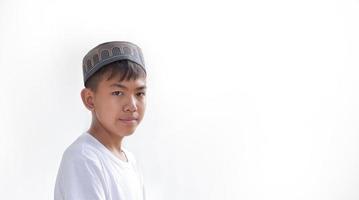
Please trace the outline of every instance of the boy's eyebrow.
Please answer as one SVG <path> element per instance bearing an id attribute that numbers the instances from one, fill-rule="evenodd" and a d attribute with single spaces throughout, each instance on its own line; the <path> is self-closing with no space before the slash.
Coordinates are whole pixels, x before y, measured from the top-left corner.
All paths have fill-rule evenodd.
<path id="1" fill-rule="evenodd" d="M 123 85 L 118 83 L 113 83 L 115 84 L 111 84 L 110 87 L 117 87 L 125 89 L 127 89 L 127 87 Z"/>
<path id="2" fill-rule="evenodd" d="M 112 87 L 118 87 L 124 89 L 128 89 L 126 86 L 119 83 L 115 83 L 109 86 Z M 137 87 L 136 90 L 145 90 L 146 88 L 146 87 L 144 84 L 143 86 Z"/>
<path id="3" fill-rule="evenodd" d="M 136 90 L 144 90 L 148 87 L 144 86 L 139 86 L 141 87 L 136 88 Z"/>

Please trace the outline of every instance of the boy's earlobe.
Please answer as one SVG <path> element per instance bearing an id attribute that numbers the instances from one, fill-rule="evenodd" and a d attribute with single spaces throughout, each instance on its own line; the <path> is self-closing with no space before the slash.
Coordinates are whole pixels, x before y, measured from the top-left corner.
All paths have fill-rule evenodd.
<path id="1" fill-rule="evenodd" d="M 81 92 L 81 96 L 83 103 L 88 110 L 92 111 L 94 109 L 93 98 L 92 94 L 90 90 L 86 88 L 84 88 Z"/>

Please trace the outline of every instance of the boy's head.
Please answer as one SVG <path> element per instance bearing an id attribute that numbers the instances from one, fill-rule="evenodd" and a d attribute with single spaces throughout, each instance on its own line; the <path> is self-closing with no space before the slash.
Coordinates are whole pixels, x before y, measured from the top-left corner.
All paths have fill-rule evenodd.
<path id="1" fill-rule="evenodd" d="M 92 127 L 100 131 L 104 131 L 110 134 L 123 137 L 132 134 L 141 121 L 143 117 L 146 105 L 145 93 L 146 91 L 146 72 L 142 53 L 140 48 L 133 44 L 128 42 L 109 42 L 101 44 L 90 50 L 83 60 L 83 71 L 85 88 L 82 90 L 81 95 L 84 105 L 92 112 Z"/>

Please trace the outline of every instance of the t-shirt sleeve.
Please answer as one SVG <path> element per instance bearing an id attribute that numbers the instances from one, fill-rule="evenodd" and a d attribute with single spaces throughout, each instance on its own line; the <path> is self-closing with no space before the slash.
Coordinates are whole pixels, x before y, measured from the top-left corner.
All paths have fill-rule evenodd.
<path id="1" fill-rule="evenodd" d="M 137 199 L 146 200 L 146 194 L 144 180 L 143 175 L 142 164 L 137 160 L 133 154 L 125 149 L 124 149 L 126 156 L 130 157 L 128 158 L 131 162 L 132 166 L 136 173 L 139 183 L 139 187 L 140 187 L 138 191 L 140 192 L 139 194 L 139 198 Z"/>
<path id="2" fill-rule="evenodd" d="M 139 164 L 137 164 L 136 168 L 136 172 L 137 170 L 140 185 L 141 195 L 141 200 L 146 200 L 146 195 L 144 182 L 142 168 Z"/>
<path id="3" fill-rule="evenodd" d="M 142 180 L 141 181 L 142 192 L 143 200 L 146 200 L 146 194 L 145 185 L 144 184 L 142 174 L 141 177 Z"/>
<path id="4" fill-rule="evenodd" d="M 129 153 L 133 162 L 134 162 L 134 166 L 137 172 L 139 179 L 139 181 L 141 189 L 142 195 L 142 199 L 140 200 L 146 200 L 146 194 L 144 181 L 142 165 L 139 161 L 137 161 L 132 153 Z"/>
<path id="5" fill-rule="evenodd" d="M 93 160 L 83 156 L 67 156 L 69 155 L 63 157 L 56 182 L 55 191 L 55 200 L 105 200 L 105 184 L 103 176 L 101 164 L 95 160 Z"/>

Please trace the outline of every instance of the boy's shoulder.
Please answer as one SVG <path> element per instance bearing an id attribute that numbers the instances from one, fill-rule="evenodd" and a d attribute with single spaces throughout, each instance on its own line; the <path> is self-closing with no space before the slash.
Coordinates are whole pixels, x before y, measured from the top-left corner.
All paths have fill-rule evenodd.
<path id="1" fill-rule="evenodd" d="M 87 133 L 83 133 L 69 146 L 66 149 L 63 154 L 63 161 L 71 162 L 75 162 L 90 161 L 98 163 L 100 162 L 99 157 L 101 153 L 96 147 L 95 145 L 86 134 Z"/>
<path id="2" fill-rule="evenodd" d="M 110 160 L 119 160 L 111 153 L 101 144 L 92 136 L 86 132 L 78 137 L 71 145 L 67 147 L 63 154 L 63 162 L 70 162 L 74 163 L 83 162 L 90 162 L 100 166 L 102 162 Z M 137 166 L 137 162 L 135 156 L 130 151 L 125 148 L 122 148 L 131 165 Z"/>

